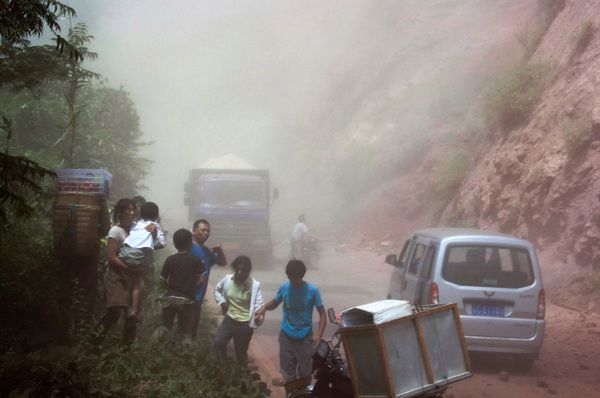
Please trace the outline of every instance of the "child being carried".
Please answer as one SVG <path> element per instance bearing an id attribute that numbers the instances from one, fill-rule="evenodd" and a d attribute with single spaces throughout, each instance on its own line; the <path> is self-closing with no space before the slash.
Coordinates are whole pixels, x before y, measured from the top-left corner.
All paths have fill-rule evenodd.
<path id="1" fill-rule="evenodd" d="M 153 258 L 153 250 L 163 248 L 166 242 L 165 237 L 160 225 L 157 221 L 159 217 L 159 208 L 154 202 L 146 202 L 141 206 L 140 213 L 140 218 L 131 229 L 120 250 L 118 256 L 124 262 L 134 271 L 130 273 L 131 281 L 131 299 L 132 301 L 129 316 L 137 318 L 141 307 L 141 288 L 143 275 L 152 264 Z"/>

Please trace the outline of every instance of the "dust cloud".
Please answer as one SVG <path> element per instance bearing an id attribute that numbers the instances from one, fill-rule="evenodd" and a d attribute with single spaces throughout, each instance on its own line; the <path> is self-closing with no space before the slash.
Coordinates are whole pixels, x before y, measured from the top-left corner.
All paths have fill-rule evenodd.
<path id="1" fill-rule="evenodd" d="M 270 169 L 273 184 L 279 188 L 282 197 L 273 204 L 274 229 L 285 235 L 300 212 L 306 213 L 313 226 L 324 228 L 334 226 L 336 221 L 343 221 L 353 205 L 369 192 L 418 160 L 409 155 L 426 151 L 427 139 L 439 129 L 440 116 L 465 109 L 487 78 L 480 65 L 505 32 L 499 12 L 524 7 L 521 1 L 332 1 L 160 1 L 156 0 L 84 2 L 66 1 L 78 10 L 78 21 L 85 22 L 96 38 L 90 46 L 100 57 L 89 67 L 101 73 L 112 87 L 124 86 L 136 103 L 146 140 L 154 142 L 142 152 L 154 162 L 145 182 L 148 188 L 144 195 L 160 204 L 163 218 L 177 220 L 178 225 L 187 225 L 182 189 L 190 168 L 198 167 L 211 157 L 233 153 L 260 168 Z"/>

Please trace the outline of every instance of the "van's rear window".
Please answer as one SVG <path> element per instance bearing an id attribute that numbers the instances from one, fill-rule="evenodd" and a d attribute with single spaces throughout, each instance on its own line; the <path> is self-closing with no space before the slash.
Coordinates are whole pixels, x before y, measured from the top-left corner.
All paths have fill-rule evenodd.
<path id="1" fill-rule="evenodd" d="M 535 279 L 528 250 L 520 248 L 486 245 L 458 245 L 450 246 L 447 252 L 441 276 L 447 281 L 466 286 L 478 286 L 508 288 L 516 288 L 528 286 L 534 283 Z"/>

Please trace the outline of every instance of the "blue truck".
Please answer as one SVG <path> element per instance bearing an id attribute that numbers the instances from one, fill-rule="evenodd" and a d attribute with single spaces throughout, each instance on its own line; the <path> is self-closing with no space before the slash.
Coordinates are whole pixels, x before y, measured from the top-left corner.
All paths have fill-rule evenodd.
<path id="1" fill-rule="evenodd" d="M 203 218 L 208 220 L 211 225 L 211 234 L 208 245 L 219 245 L 226 251 L 229 256 L 243 254 L 250 256 L 253 260 L 262 262 L 269 261 L 272 257 L 272 245 L 270 223 L 271 190 L 268 170 L 258 169 L 199 168 L 190 170 L 189 180 L 185 185 L 184 203 L 188 208 L 188 215 L 191 222 Z M 273 193 L 274 200 L 278 197 L 278 191 L 274 188 Z"/>

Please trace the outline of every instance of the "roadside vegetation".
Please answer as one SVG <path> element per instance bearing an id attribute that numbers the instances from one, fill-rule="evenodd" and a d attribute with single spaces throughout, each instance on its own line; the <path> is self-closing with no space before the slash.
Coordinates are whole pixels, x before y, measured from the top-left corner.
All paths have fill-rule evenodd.
<path id="1" fill-rule="evenodd" d="M 582 23 L 572 39 L 573 43 L 573 48 L 569 60 L 572 61 L 579 56 L 584 52 L 591 41 L 595 31 L 593 21 L 587 20 Z"/>
<path id="2" fill-rule="evenodd" d="M 592 138 L 592 122 L 588 119 L 576 119 L 572 120 L 569 120 L 564 123 L 562 127 L 563 137 L 567 153 L 572 157 L 584 148 L 585 148 Z"/>
<path id="3" fill-rule="evenodd" d="M 554 20 L 566 4 L 565 0 L 538 0 L 538 14 L 537 18 L 533 23 L 523 25 L 517 35 L 517 39 L 522 46 L 524 51 L 524 56 L 527 60 L 533 55 L 541 42 L 545 34 Z"/>
<path id="4" fill-rule="evenodd" d="M 434 219 L 438 219 L 447 206 L 453 199 L 466 175 L 470 164 L 470 160 L 467 154 L 463 152 L 458 152 L 448 156 L 446 159 L 442 160 L 435 174 L 435 181 L 433 187 L 433 194 L 429 196 L 425 199 L 431 203 L 432 214 Z M 456 223 L 465 224 L 468 222 L 464 218 L 464 214 L 456 214 Z"/>
<path id="5" fill-rule="evenodd" d="M 517 64 L 496 80 L 486 94 L 485 99 L 485 118 L 491 129 L 497 128 L 506 133 L 526 123 L 555 74 L 555 68 L 549 63 L 541 61 L 530 63 L 524 61 Z"/>
<path id="6" fill-rule="evenodd" d="M 125 89 L 110 88 L 87 64 L 98 55 L 92 52 L 93 38 L 84 24 L 77 24 L 65 36 L 61 35 L 59 17 L 75 17 L 75 10 L 57 1 L 22 0 L 1 3 L 0 12 L 0 218 L 0 294 L 2 323 L 0 327 L 0 396 L 88 396 L 93 397 L 134 396 L 162 397 L 185 396 L 221 397 L 263 397 L 270 393 L 256 375 L 231 363 L 218 363 L 212 354 L 212 336 L 217 323 L 208 314 L 202 318 L 202 333 L 193 347 L 185 349 L 169 344 L 153 344 L 151 336 L 159 321 L 159 305 L 150 305 L 138 333 L 139 341 L 127 350 L 121 345 L 117 329 L 99 350 L 89 344 L 93 323 L 85 312 L 80 290 L 76 285 L 68 288 L 74 298 L 69 314 L 70 345 L 57 345 L 59 331 L 64 329 L 63 309 L 58 306 L 58 291 L 66 288 L 59 275 L 59 263 L 53 249 L 51 222 L 53 169 L 63 167 L 86 168 L 105 168 L 113 174 L 112 200 L 136 195 L 150 162 L 139 154 L 144 145 L 136 106 Z M 52 44 L 32 46 L 29 39 L 42 36 L 45 27 L 55 37 Z M 150 296 L 150 303 L 156 303 L 159 291 Z M 162 263 L 158 257 L 156 263 L 158 271 Z M 99 269 L 103 269 L 104 259 L 100 260 Z"/>

